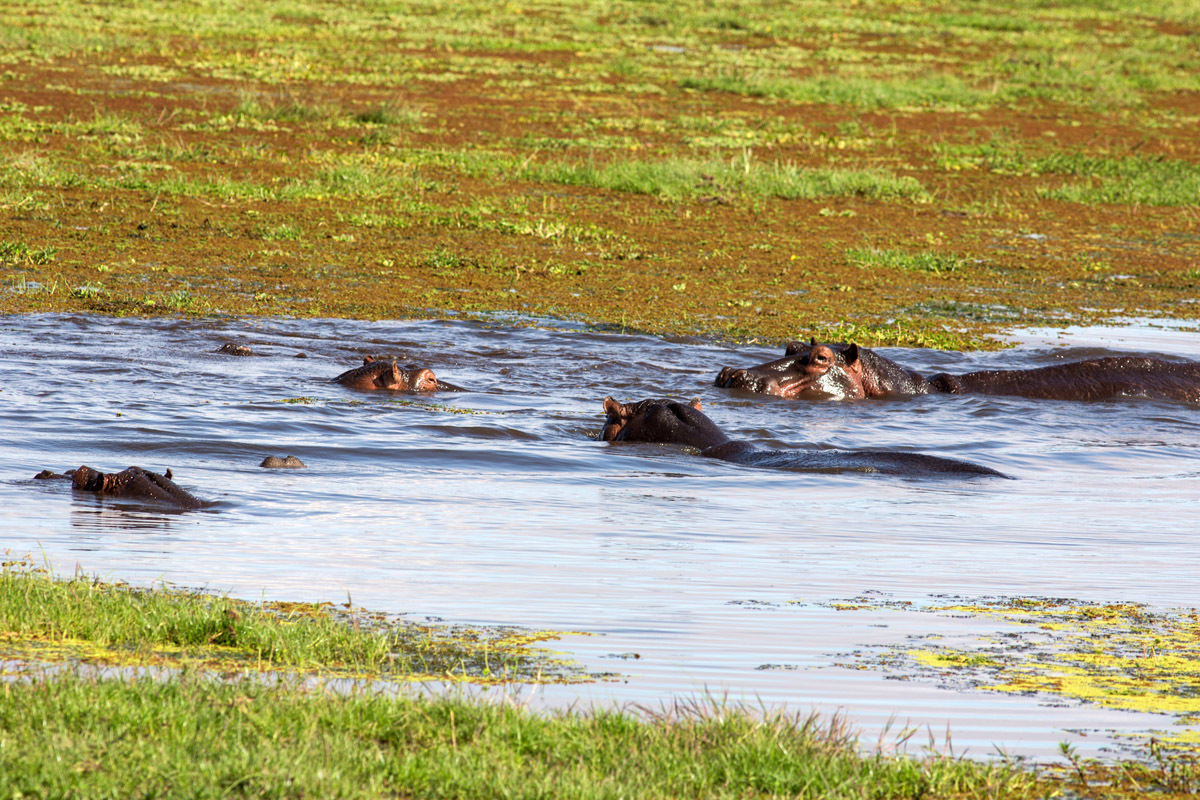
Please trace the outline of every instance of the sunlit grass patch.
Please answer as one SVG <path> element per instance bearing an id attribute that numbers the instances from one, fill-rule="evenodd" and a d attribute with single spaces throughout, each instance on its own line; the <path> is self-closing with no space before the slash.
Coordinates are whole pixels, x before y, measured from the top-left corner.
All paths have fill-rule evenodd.
<path id="1" fill-rule="evenodd" d="M 762 163 L 747 153 L 730 159 L 706 159 L 674 158 L 657 161 L 618 161 L 601 165 L 569 163 L 531 164 L 523 169 L 525 176 L 536 180 L 651 195 L 676 202 L 726 194 L 787 199 L 812 199 L 835 196 L 857 196 L 888 199 L 928 200 L 928 193 L 915 178 L 894 175 L 882 170 L 858 170 L 806 168 L 780 162 Z"/>
<path id="2" fill-rule="evenodd" d="M 817 325 L 803 331 L 805 336 L 813 336 L 821 342 L 853 342 L 871 347 L 900 346 L 952 350 L 959 349 L 980 349 L 986 346 L 986 341 L 972 334 L 948 330 L 945 324 L 951 317 L 924 313 L 903 315 L 900 319 L 884 324 L 873 324 L 844 321 L 833 324 Z"/>
<path id="3" fill-rule="evenodd" d="M 969 145 L 940 145 L 935 148 L 939 166 L 948 170 L 987 169 L 997 173 L 1034 176 L 1061 175 L 1083 177 L 1086 181 L 1055 187 L 1042 187 L 1037 194 L 1044 198 L 1083 203 L 1104 203 L 1134 205 L 1200 206 L 1200 165 L 1185 160 L 1156 157 L 1095 155 L 1077 151 L 1039 152 L 1027 145 L 1008 137 L 995 137 L 987 142 Z"/>
<path id="4" fill-rule="evenodd" d="M 337 676 L 359 676 L 396 681 L 429 680 L 486 682 L 588 680 L 578 668 L 533 645 L 562 635 L 514 628 L 468 628 L 410 623 L 352 608 L 337 609 L 328 604 L 260 604 L 169 588 L 144 590 L 82 577 L 59 581 L 29 567 L 28 562 L 15 562 L 0 570 L 0 656 L 17 661 L 60 663 L 64 661 L 131 667 L 149 665 L 173 668 L 192 666 L 218 671 L 265 671 Z"/>
<path id="5" fill-rule="evenodd" d="M 1056 189 L 1040 189 L 1039 195 L 1046 198 L 1081 203 L 1102 203 L 1132 205 L 1186 206 L 1200 207 L 1200 165 L 1177 160 L 1130 158 L 1121 159 L 1051 156 L 1037 161 L 1039 171 L 1090 176 L 1086 182 L 1065 185 Z"/>
<path id="6" fill-rule="evenodd" d="M 298 225 L 286 223 L 282 223 L 261 231 L 259 235 L 262 239 L 270 241 L 291 241 L 298 240 L 301 236 L 301 231 Z"/>
<path id="7" fill-rule="evenodd" d="M 848 249 L 845 254 L 848 263 L 855 266 L 874 269 L 899 269 L 941 275 L 957 271 L 966 263 L 966 259 L 956 254 L 931 251 L 910 252 L 905 250 L 869 247 Z"/>
<path id="8" fill-rule="evenodd" d="M 385 126 L 414 125 L 420 122 L 426 114 L 418 107 L 395 104 L 381 104 L 359 112 L 353 115 L 354 121 L 366 124 Z"/>
<path id="9" fill-rule="evenodd" d="M 945 73 L 937 73 L 903 79 L 834 74 L 794 79 L 735 73 L 722 76 L 686 78 L 680 81 L 681 88 L 708 91 L 722 91 L 754 97 L 780 98 L 795 102 L 839 104 L 866 110 L 914 108 L 923 109 L 958 110 L 986 107 L 998 99 L 992 93 L 974 88 L 957 76 Z"/>
<path id="10" fill-rule="evenodd" d="M 979 762 L 947 756 L 862 754 L 845 723 L 703 702 L 678 703 L 650 716 L 606 710 L 560 714 L 533 713 L 522 708 L 523 697 L 419 698 L 362 690 L 351 692 L 309 691 L 248 680 L 222 682 L 187 674 L 181 680 L 98 680 L 67 674 L 9 683 L 0 707 L 0 791 L 7 796 L 43 796 L 48 786 L 78 797 L 285 797 L 608 798 L 784 798 L 848 800 L 866 797 L 941 800 L 1031 800 L 1055 795 L 1059 787 L 1014 762 Z"/>
<path id="11" fill-rule="evenodd" d="M 235 115 L 279 122 L 313 122 L 333 120 L 345 116 L 345 112 L 338 104 L 323 100 L 315 100 L 288 94 L 277 96 L 256 94 L 244 96 L 234 111 Z"/>
<path id="12" fill-rule="evenodd" d="M 25 264 L 39 266 L 45 265 L 54 261 L 57 252 L 56 248 L 47 246 L 38 248 L 32 248 L 23 242 L 2 240 L 0 244 L 0 264 L 19 265 Z"/>
<path id="13" fill-rule="evenodd" d="M 143 125 L 125 115 L 109 112 L 103 112 L 98 110 L 92 118 L 70 123 L 64 126 L 65 132 L 85 138 L 106 139 L 123 142 L 133 142 L 141 138 L 144 132 Z"/>

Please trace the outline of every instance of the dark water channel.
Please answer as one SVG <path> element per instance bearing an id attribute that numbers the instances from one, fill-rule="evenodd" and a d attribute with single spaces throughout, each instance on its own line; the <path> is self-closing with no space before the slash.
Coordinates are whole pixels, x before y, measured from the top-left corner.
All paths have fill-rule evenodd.
<path id="1" fill-rule="evenodd" d="M 848 651 L 928 633 L 960 634 L 988 623 L 924 615 L 835 611 L 828 603 L 861 595 L 923 604 L 936 594 L 1065 597 L 1179 607 L 1200 598 L 1196 551 L 1200 487 L 1200 407 L 1132 400 L 1089 404 L 943 395 L 905 401 L 813 404 L 737 395 L 711 385 L 718 368 L 774 359 L 778 349 L 583 331 L 553 323 L 539 328 L 448 322 L 309 320 L 129 320 L 56 315 L 0 318 L 0 498 L 3 550 L 48 559 L 61 574 L 82 570 L 139 584 L 165 580 L 253 599 L 328 600 L 443 620 L 591 632 L 563 639 L 561 647 L 592 669 L 622 673 L 620 681 L 535 690 L 535 701 L 550 704 L 662 703 L 707 692 L 741 702 L 845 713 L 871 737 L 887 724 L 928 726 L 941 742 L 948 725 L 955 752 L 1051 755 L 1068 739 L 1089 755 L 1110 741 L 1106 732 L 1170 727 L 1170 718 L 1029 697 L 947 690 L 929 682 L 834 666 Z M 699 397 L 711 417 L 730 432 L 772 448 L 821 447 L 915 450 L 967 459 L 999 469 L 1018 479 L 914 480 L 858 474 L 814 474 L 745 468 L 650 445 L 608 445 L 595 440 L 606 393 L 627 401 L 652 396 Z M 212 505 L 199 512 L 177 513 L 71 493 L 65 484 L 29 480 L 38 470 L 86 464 L 105 470 L 173 468 L 177 482 Z M 386 353 L 433 367 L 439 377 L 475 391 L 431 397 L 356 393 L 328 382 L 365 353 Z M 1143 328 L 1075 332 L 1076 355 L 1158 352 L 1200 359 L 1200 334 Z M 1052 337 L 1008 352 L 980 354 L 885 350 L 886 354 L 925 372 L 1042 365 L 1062 356 Z M 258 467 L 265 455 L 300 456 L 305 470 L 271 471 Z M 249 344 L 259 356 L 237 358 L 213 352 L 228 340 Z"/>

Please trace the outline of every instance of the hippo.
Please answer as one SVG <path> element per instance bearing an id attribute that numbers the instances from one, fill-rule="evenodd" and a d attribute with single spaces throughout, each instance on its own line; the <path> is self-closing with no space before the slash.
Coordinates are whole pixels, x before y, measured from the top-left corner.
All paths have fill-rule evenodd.
<path id="1" fill-rule="evenodd" d="M 606 418 L 600 437 L 604 442 L 625 441 L 682 445 L 699 451 L 699 455 L 748 466 L 818 472 L 853 471 L 915 477 L 975 476 L 1008 477 L 994 469 L 964 461 L 915 453 L 897 453 L 881 451 L 773 451 L 761 449 L 749 442 L 731 439 L 703 413 L 699 399 L 686 404 L 664 399 L 650 399 L 624 404 L 609 396 L 603 402 Z"/>
<path id="2" fill-rule="evenodd" d="M 230 342 L 227 342 L 214 352 L 240 357 L 244 357 L 256 355 L 249 346 Z"/>
<path id="3" fill-rule="evenodd" d="M 387 389 L 391 390 L 421 392 L 441 391 L 446 392 L 464 392 L 463 388 L 436 378 L 432 370 L 409 365 L 405 368 L 399 367 L 394 358 L 379 358 L 368 355 L 363 357 L 362 365 L 339 375 L 332 380 L 354 389 L 367 390 Z"/>
<path id="4" fill-rule="evenodd" d="M 1131 397 L 1200 403 L 1200 362 L 1179 362 L 1140 356 L 1103 357 L 1028 369 L 979 371 L 957 375 L 938 373 L 927 378 L 864 347 L 851 343 L 818 344 L 814 338 L 809 343 L 795 342 L 788 344 L 783 358 L 743 370 L 726 367 L 718 374 L 714 385 L 791 398 L 833 399 L 857 399 L 883 397 L 910 397 L 937 393 L 1007 395 L 1038 399 L 1092 401 Z"/>
<path id="5" fill-rule="evenodd" d="M 438 390 L 438 382 L 432 370 L 425 368 L 400 368 L 395 361 L 376 360 L 369 356 L 364 358 L 362 366 L 346 371 L 332 380 L 347 387 L 362 390 L 377 390 L 382 389 L 403 391 L 430 392 Z"/>
<path id="6" fill-rule="evenodd" d="M 200 500 L 173 482 L 170 468 L 161 475 L 133 465 L 118 473 L 104 473 L 87 466 L 83 465 L 60 475 L 46 469 L 36 475 L 34 479 L 71 479 L 73 489 L 92 492 L 103 495 L 152 501 L 187 509 L 201 508 L 202 504 Z"/>
<path id="7" fill-rule="evenodd" d="M 302 469 L 307 467 L 299 458 L 292 455 L 285 456 L 287 457 L 271 456 L 265 457 L 259 467 L 274 469 Z"/>

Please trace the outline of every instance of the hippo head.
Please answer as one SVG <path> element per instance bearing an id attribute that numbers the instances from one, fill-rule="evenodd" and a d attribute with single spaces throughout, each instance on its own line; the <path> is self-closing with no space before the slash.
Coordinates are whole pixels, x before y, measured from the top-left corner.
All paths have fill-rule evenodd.
<path id="1" fill-rule="evenodd" d="M 381 388 L 392 390 L 420 392 L 433 392 L 438 390 L 438 384 L 435 374 L 431 369 L 414 367 L 402 368 L 392 359 L 379 375 L 378 382 Z M 368 356 L 364 360 L 364 366 L 377 362 Z"/>
<path id="2" fill-rule="evenodd" d="M 814 338 L 809 344 L 795 343 L 789 344 L 785 357 L 757 366 L 738 369 L 724 367 L 715 380 L 717 387 L 733 388 L 794 399 L 800 398 L 823 399 L 861 399 L 867 395 L 863 384 L 862 366 L 857 345 L 852 343 L 846 346 L 818 344 Z"/>
<path id="3" fill-rule="evenodd" d="M 618 402 L 610 396 L 604 399 L 605 423 L 600 437 L 605 442 L 620 441 L 678 444 L 704 449 L 724 442 L 728 439 L 713 422 L 701 412 L 701 404 L 698 399 L 686 404 L 664 399 L 649 399 L 626 404 Z"/>
<path id="4" fill-rule="evenodd" d="M 66 474 L 72 477 L 73 489 L 96 492 L 102 491 L 104 487 L 104 482 L 105 474 L 85 465 L 83 465 L 73 470 L 68 470 Z"/>
<path id="5" fill-rule="evenodd" d="M 433 370 L 426 368 L 421 368 L 405 371 L 397 370 L 406 381 L 406 386 L 400 387 L 416 392 L 433 392 L 438 390 L 438 382 Z"/>

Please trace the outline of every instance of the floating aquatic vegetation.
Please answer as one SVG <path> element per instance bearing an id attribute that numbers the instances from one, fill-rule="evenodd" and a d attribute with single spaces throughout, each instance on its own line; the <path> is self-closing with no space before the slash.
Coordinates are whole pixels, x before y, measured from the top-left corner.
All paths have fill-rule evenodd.
<path id="1" fill-rule="evenodd" d="M 1155 747 L 1200 753 L 1200 613 L 1195 609 L 1156 610 L 1137 603 L 1093 603 L 1054 598 L 987 599 L 926 606 L 856 601 L 831 604 L 842 610 L 895 608 L 899 610 L 1000 620 L 1016 628 L 973 636 L 967 641 L 943 643 L 933 636 L 916 637 L 905 644 L 859 653 L 848 666 L 901 671 L 917 678 L 936 679 L 956 689 L 1045 694 L 1120 709 L 1170 715 L 1177 727 L 1172 733 L 1154 733 Z"/>

